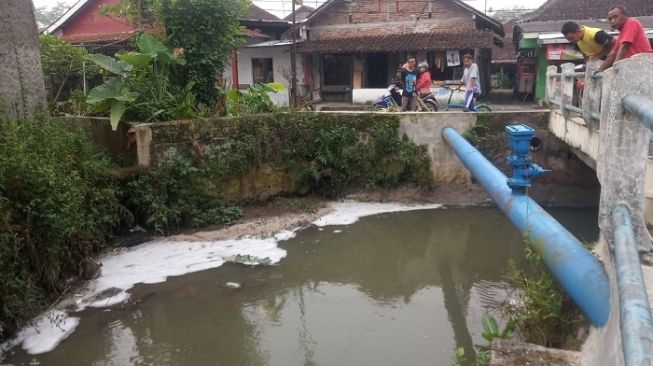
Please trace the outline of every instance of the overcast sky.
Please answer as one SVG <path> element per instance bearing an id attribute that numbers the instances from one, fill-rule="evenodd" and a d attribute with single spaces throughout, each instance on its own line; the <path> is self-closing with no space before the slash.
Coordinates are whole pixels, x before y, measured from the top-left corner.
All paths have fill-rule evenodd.
<path id="1" fill-rule="evenodd" d="M 521 8 L 531 9 L 535 9 L 545 2 L 547 0 L 463 0 L 468 4 L 477 8 L 483 10 L 487 1 L 487 9 L 502 9 L 511 8 L 517 6 Z M 290 0 L 254 0 L 255 4 L 269 11 L 278 16 L 284 16 L 289 13 L 292 5 Z M 63 2 L 72 5 L 77 1 L 74 0 L 33 0 L 35 7 L 46 6 L 51 7 L 59 2 Z M 309 6 L 316 7 L 325 0 L 304 0 L 304 4 Z"/>

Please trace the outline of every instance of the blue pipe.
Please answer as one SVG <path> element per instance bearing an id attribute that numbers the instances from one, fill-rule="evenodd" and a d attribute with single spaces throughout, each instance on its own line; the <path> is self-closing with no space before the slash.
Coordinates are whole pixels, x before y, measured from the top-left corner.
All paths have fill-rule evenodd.
<path id="1" fill-rule="evenodd" d="M 618 204 L 612 210 L 612 220 L 614 231 L 615 260 L 617 268 L 617 281 L 619 296 L 622 343 L 622 348 L 626 366 L 645 365 L 653 365 L 653 359 L 651 353 L 653 349 L 653 319 L 651 315 L 646 289 L 641 270 L 641 266 L 629 209 L 624 204 Z"/>
<path id="2" fill-rule="evenodd" d="M 596 258 L 568 231 L 533 200 L 527 195 L 513 193 L 506 183 L 507 177 L 492 164 L 451 127 L 445 127 L 442 132 L 443 137 L 453 149 L 458 157 L 489 194 L 496 204 L 519 230 L 529 236 L 535 249 L 558 281 L 593 325 L 602 326 L 607 322 L 610 312 L 610 287 L 608 278 L 603 268 Z"/>
<path id="3" fill-rule="evenodd" d="M 640 95 L 631 94 L 624 97 L 623 102 L 624 109 L 625 109 L 634 115 L 638 117 L 648 128 L 653 130 L 653 103 L 650 99 Z"/>

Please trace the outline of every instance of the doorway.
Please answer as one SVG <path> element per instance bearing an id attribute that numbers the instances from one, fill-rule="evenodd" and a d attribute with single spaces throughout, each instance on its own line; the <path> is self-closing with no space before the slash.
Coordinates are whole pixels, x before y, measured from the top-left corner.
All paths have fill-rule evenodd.
<path id="1" fill-rule="evenodd" d="M 385 53 L 373 53 L 366 56 L 366 78 L 365 87 L 370 88 L 386 88 L 391 80 L 388 80 L 388 55 Z"/>

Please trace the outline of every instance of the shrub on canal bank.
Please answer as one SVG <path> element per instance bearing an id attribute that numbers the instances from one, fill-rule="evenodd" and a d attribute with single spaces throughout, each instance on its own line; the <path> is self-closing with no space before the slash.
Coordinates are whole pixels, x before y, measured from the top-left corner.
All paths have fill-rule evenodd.
<path id="1" fill-rule="evenodd" d="M 526 248 L 526 258 L 529 265 L 525 268 L 520 268 L 513 260 L 509 265 L 508 279 L 514 287 L 521 289 L 520 295 L 516 305 L 508 309 L 508 314 L 511 319 L 511 326 L 519 335 L 526 342 L 553 348 L 566 348 L 566 343 L 573 334 L 577 327 L 585 323 L 584 317 L 571 299 L 555 280 L 552 274 L 545 266 L 543 261 L 530 244 Z"/>
<path id="2" fill-rule="evenodd" d="M 64 279 L 79 274 L 84 259 L 103 245 L 118 221 L 118 205 L 112 183 L 106 174 L 112 165 L 109 159 L 87 140 L 83 134 L 65 130 L 54 124 L 43 121 L 31 121 L 11 122 L 0 119 L 0 334 L 14 329 L 23 320 L 37 311 L 50 300 L 52 295 L 65 289 Z"/>

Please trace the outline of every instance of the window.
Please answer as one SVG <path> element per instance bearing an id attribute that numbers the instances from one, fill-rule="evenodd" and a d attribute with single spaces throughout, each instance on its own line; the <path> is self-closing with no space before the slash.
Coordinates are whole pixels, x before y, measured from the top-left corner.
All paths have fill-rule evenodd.
<path id="1" fill-rule="evenodd" d="M 252 61 L 253 84 L 260 84 L 269 83 L 274 81 L 273 69 L 272 64 L 273 66 L 272 58 L 253 58 Z"/>

